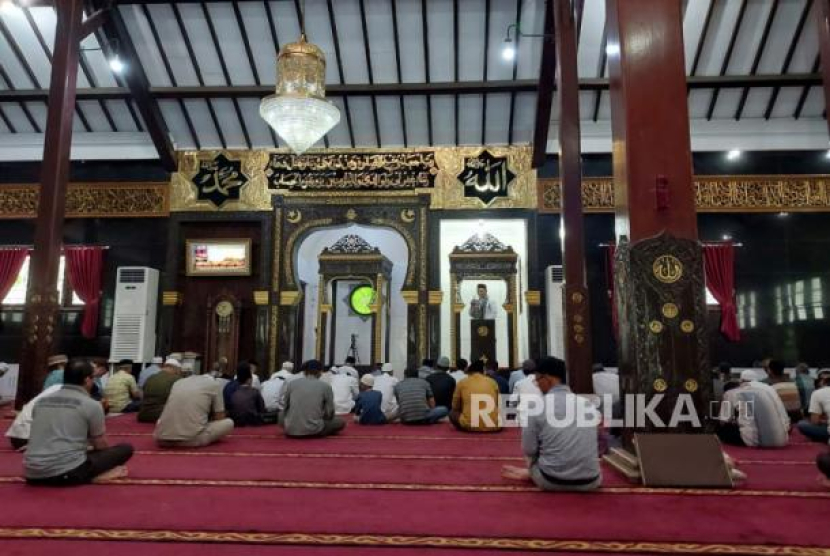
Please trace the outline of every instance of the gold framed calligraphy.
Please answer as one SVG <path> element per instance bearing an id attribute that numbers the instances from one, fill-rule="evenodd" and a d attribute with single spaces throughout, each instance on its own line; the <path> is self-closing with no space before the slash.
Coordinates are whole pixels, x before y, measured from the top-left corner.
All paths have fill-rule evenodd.
<path id="1" fill-rule="evenodd" d="M 186 241 L 186 276 L 249 276 L 251 272 L 251 239 L 191 239 Z"/>

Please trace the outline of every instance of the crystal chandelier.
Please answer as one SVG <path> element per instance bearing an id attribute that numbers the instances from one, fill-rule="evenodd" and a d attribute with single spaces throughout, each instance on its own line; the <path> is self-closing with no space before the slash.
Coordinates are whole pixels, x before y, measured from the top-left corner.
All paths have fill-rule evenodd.
<path id="1" fill-rule="evenodd" d="M 317 142 L 340 121 L 339 109 L 325 99 L 325 56 L 321 49 L 314 44 L 306 42 L 304 20 L 305 10 L 301 8 L 301 35 L 298 42 L 287 44 L 279 53 L 277 63 L 277 77 L 276 94 L 264 98 L 260 105 L 260 115 L 288 145 L 293 152 L 300 155 Z"/>

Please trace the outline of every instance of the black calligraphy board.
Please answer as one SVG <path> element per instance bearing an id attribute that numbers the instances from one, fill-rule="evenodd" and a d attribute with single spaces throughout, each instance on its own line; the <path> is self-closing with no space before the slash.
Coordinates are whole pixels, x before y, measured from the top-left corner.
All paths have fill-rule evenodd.
<path id="1" fill-rule="evenodd" d="M 434 151 L 411 152 L 372 152 L 307 154 L 301 155 L 275 153 L 270 155 L 266 173 L 269 189 L 306 190 L 407 190 L 433 187 L 438 170 Z"/>
<path id="2" fill-rule="evenodd" d="M 509 197 L 509 188 L 516 176 L 508 167 L 508 157 L 495 157 L 488 150 L 484 150 L 476 157 L 465 157 L 464 162 L 464 168 L 457 177 L 464 187 L 464 196 L 478 199 L 488 206 L 495 198 Z"/>
<path id="3" fill-rule="evenodd" d="M 219 208 L 227 201 L 238 201 L 240 197 L 240 190 L 249 182 L 248 177 L 241 171 L 241 162 L 237 160 L 230 160 L 221 153 L 212 160 L 200 161 L 197 173 L 193 176 L 192 181 L 197 189 L 197 200 L 210 202 Z"/>

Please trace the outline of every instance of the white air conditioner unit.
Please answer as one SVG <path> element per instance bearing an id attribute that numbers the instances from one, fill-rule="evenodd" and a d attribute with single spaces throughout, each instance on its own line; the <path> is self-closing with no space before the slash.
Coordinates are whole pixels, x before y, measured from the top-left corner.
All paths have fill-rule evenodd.
<path id="1" fill-rule="evenodd" d="M 564 283 L 563 268 L 560 264 L 546 267 L 545 273 L 546 295 L 545 294 L 547 323 L 547 346 L 548 354 L 561 359 L 565 359 L 565 331 L 563 297 L 564 293 Z"/>
<path id="2" fill-rule="evenodd" d="M 156 336 L 155 332 L 158 296 L 159 272 L 155 269 L 144 267 L 118 267 L 117 278 L 110 360 L 130 359 L 137 363 L 149 363 L 155 355 Z"/>

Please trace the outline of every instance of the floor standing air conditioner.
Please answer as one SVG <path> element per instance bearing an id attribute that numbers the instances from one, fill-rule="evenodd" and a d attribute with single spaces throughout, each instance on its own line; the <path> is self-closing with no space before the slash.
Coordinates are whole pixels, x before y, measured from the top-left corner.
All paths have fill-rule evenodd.
<path id="1" fill-rule="evenodd" d="M 143 267 L 118 267 L 110 361 L 130 359 L 137 363 L 149 363 L 155 354 L 156 333 L 155 335 L 158 294 L 159 272 L 155 269 Z"/>
<path id="2" fill-rule="evenodd" d="M 560 264 L 546 267 L 545 276 L 546 290 L 545 294 L 547 318 L 547 344 L 548 354 L 564 360 L 565 354 L 564 336 L 565 332 L 563 299 L 564 291 L 564 283 L 563 268 Z"/>

